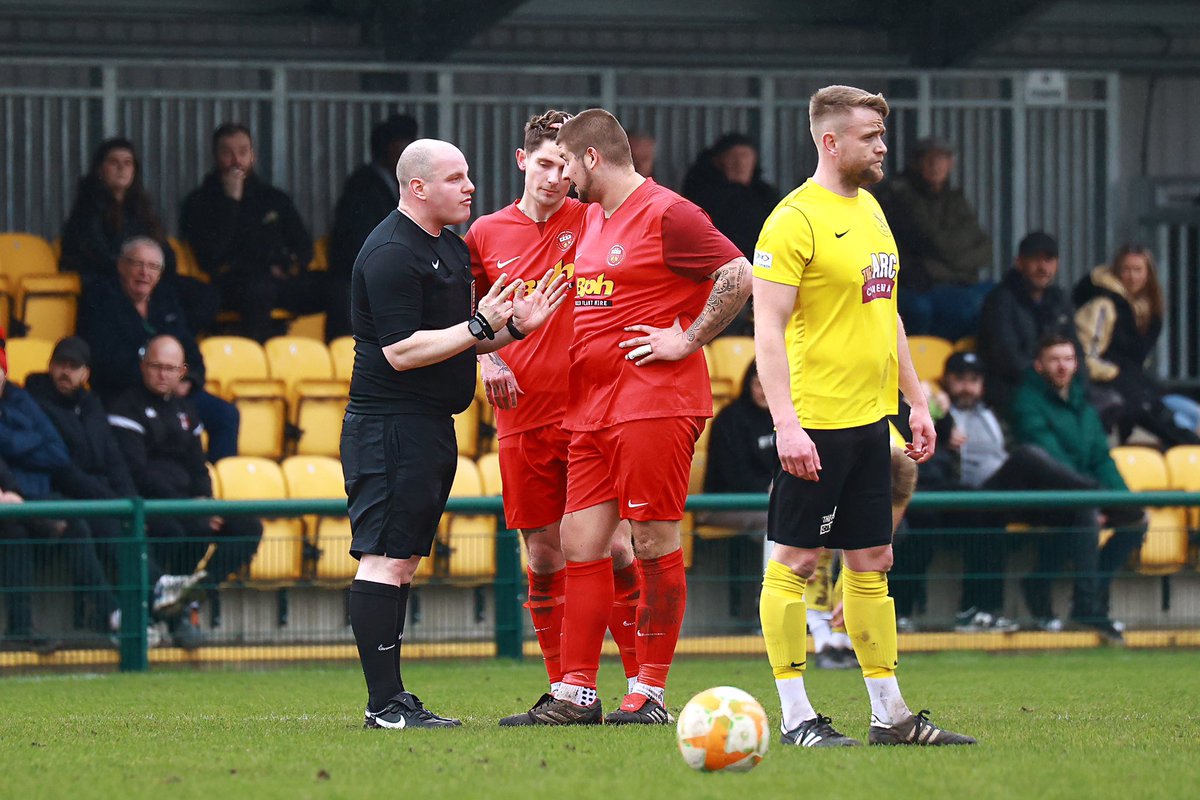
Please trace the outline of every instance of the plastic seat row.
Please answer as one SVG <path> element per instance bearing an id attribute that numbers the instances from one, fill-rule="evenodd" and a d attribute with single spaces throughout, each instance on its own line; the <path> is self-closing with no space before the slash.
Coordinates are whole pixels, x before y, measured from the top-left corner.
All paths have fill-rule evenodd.
<path id="1" fill-rule="evenodd" d="M 1130 490 L 1135 492 L 1173 490 L 1200 491 L 1200 446 L 1175 446 L 1164 454 L 1153 448 L 1140 446 L 1121 446 L 1111 449 L 1111 455 Z M 1189 530 L 1200 530 L 1200 508 L 1147 508 L 1149 528 L 1136 565 L 1139 572 L 1157 575 L 1174 573 L 1186 566 L 1189 558 Z"/>
<path id="2" fill-rule="evenodd" d="M 59 273 L 58 259 L 51 245 L 39 236 L 27 233 L 0 233 L 0 323 L 8 331 L 14 318 L 22 321 L 31 337 L 55 340 L 74 333 L 81 279 L 76 273 Z"/>

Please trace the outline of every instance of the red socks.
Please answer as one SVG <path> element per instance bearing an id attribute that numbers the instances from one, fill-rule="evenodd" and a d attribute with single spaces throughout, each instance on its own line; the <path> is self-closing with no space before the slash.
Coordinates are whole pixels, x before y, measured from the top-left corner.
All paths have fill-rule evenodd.
<path id="1" fill-rule="evenodd" d="M 636 648 L 639 667 L 638 681 L 646 685 L 664 688 L 679 636 L 686 605 L 687 589 L 683 553 L 681 549 L 658 558 L 640 560 L 642 576 L 642 589 L 637 611 L 637 631 Z"/>
<path id="2" fill-rule="evenodd" d="M 566 562 L 566 591 L 567 599 L 562 625 L 561 660 L 565 683 L 594 689 L 605 630 L 611 613 L 614 600 L 614 583 L 611 557 L 598 560 L 585 562 Z"/>
<path id="3" fill-rule="evenodd" d="M 635 677 L 638 673 L 636 623 L 637 609 L 640 593 L 641 576 L 638 561 L 634 560 L 625 568 L 614 571 L 614 601 L 608 621 L 608 628 L 618 648 L 626 677 Z"/>
<path id="4" fill-rule="evenodd" d="M 528 600 L 525 605 L 529 610 L 533 628 L 541 650 L 550 683 L 562 681 L 561 650 L 561 637 L 566 586 L 566 569 L 547 574 L 538 574 L 528 569 Z"/>

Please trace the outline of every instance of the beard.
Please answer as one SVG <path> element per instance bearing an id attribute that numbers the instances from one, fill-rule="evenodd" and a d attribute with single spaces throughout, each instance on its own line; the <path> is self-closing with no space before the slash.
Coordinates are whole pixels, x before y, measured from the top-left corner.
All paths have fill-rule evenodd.
<path id="1" fill-rule="evenodd" d="M 854 172 L 852 176 L 854 183 L 860 187 L 864 187 L 874 185 L 881 182 L 884 177 L 883 169 L 881 164 L 872 164 Z"/>

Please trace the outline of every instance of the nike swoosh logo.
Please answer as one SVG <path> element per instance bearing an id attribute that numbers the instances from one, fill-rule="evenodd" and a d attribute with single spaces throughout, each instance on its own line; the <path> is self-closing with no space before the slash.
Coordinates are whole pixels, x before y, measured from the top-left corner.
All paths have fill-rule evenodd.
<path id="1" fill-rule="evenodd" d="M 639 630 L 635 633 L 637 637 L 648 637 L 661 636 L 666 634 L 664 632 L 648 633 Z"/>
<path id="2" fill-rule="evenodd" d="M 435 270 L 439 268 L 440 264 L 440 259 L 433 261 L 432 265 Z"/>
<path id="3" fill-rule="evenodd" d="M 841 233 L 835 233 L 835 237 L 840 239 L 848 233 L 849 233 L 849 229 L 847 229 L 847 230 Z"/>
<path id="4" fill-rule="evenodd" d="M 512 258 L 505 261 L 498 261 L 496 266 L 500 269 L 504 268 L 508 265 L 520 259 L 520 255 L 516 257 Z"/>
<path id="5" fill-rule="evenodd" d="M 627 501 L 628 508 L 638 508 L 649 505 L 648 501 L 640 503 L 634 503 L 631 501 Z"/>
<path id="6" fill-rule="evenodd" d="M 791 668 L 803 668 L 807 662 L 791 662 L 790 665 Z"/>
<path id="7" fill-rule="evenodd" d="M 636 624 L 635 623 L 627 621 L 622 621 L 622 626 L 625 627 L 632 627 Z"/>
<path id="8" fill-rule="evenodd" d="M 377 646 L 378 651 L 386 651 L 395 648 L 397 644 L 393 644 L 386 647 L 382 645 Z"/>

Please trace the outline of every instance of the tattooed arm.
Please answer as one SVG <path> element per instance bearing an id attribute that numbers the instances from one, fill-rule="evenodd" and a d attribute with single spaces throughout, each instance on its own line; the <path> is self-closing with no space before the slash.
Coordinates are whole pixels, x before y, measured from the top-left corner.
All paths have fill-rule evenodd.
<path id="1" fill-rule="evenodd" d="M 670 328 L 656 328 L 645 325 L 628 326 L 624 330 L 642 334 L 619 344 L 621 348 L 632 348 L 625 358 L 634 361 L 639 366 L 656 361 L 676 361 L 687 357 L 716 337 L 736 316 L 744 306 L 752 290 L 752 273 L 749 262 L 743 257 L 737 257 L 719 268 L 710 275 L 714 283 L 704 308 L 687 330 L 683 330 L 678 317 Z"/>
<path id="2" fill-rule="evenodd" d="M 500 409 L 513 409 L 517 407 L 518 396 L 523 393 L 512 370 L 496 351 L 477 356 L 486 395 L 488 402 Z"/>

